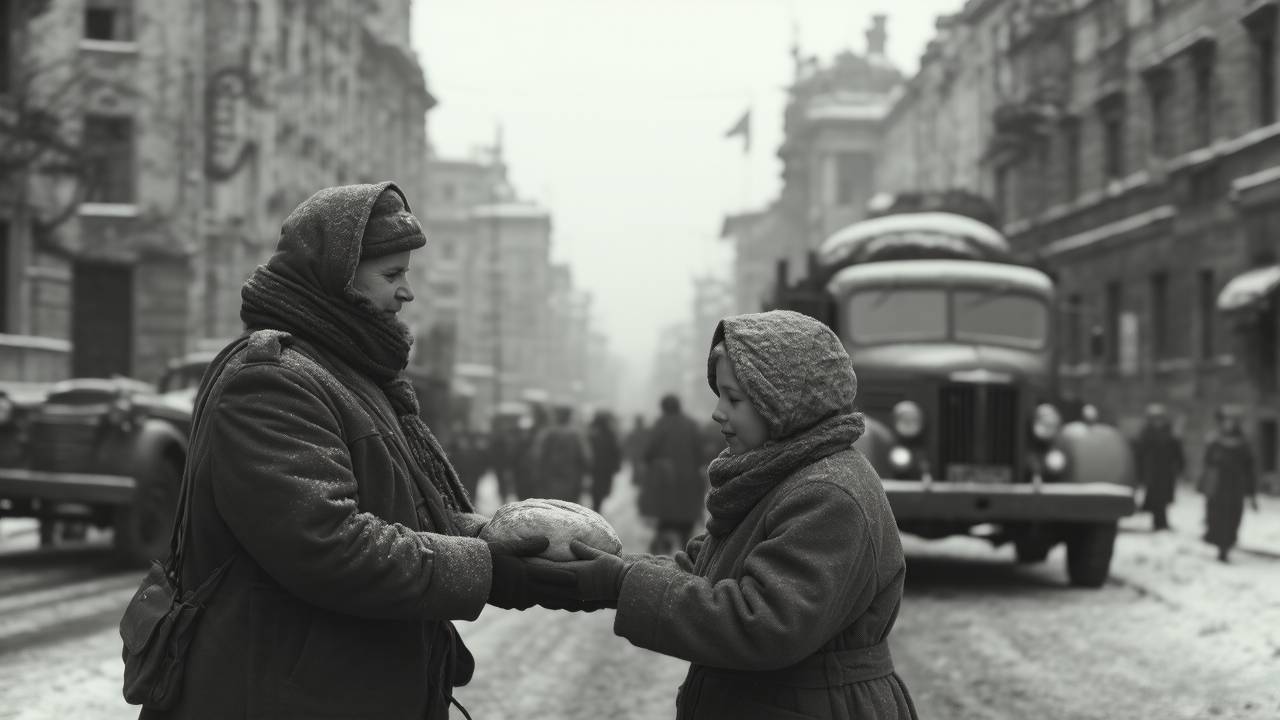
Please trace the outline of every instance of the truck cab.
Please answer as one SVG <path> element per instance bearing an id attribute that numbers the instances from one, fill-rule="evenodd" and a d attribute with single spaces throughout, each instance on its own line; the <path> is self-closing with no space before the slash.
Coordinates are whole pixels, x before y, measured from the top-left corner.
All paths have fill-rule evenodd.
<path id="1" fill-rule="evenodd" d="M 1107 580 L 1118 519 L 1133 512 L 1133 464 L 1126 439 L 1114 428 L 1096 423 L 1064 422 L 1065 404 L 1057 394 L 1053 281 L 1044 271 L 1018 263 L 1001 234 L 976 219 L 946 212 L 910 212 L 858 222 L 829 237 L 811 261 L 810 277 L 792 286 L 780 286 L 776 305 L 808 313 L 827 323 L 842 340 L 858 377 L 857 408 L 866 415 L 866 431 L 856 444 L 878 470 L 901 530 L 926 538 L 979 534 L 996 544 L 1013 543 L 1020 561 L 1040 562 L 1058 542 L 1067 544 L 1067 571 L 1072 584 L 1097 587 Z"/>

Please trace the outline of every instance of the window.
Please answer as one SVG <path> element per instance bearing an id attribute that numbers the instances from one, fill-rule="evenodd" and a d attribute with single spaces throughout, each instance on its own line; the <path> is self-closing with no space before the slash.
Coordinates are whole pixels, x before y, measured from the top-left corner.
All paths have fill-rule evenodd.
<path id="1" fill-rule="evenodd" d="M 1216 313 L 1216 288 L 1213 268 L 1203 268 L 1198 271 L 1197 280 L 1197 291 L 1199 318 L 1199 355 L 1202 360 L 1211 360 L 1214 356 L 1214 320 Z"/>
<path id="2" fill-rule="evenodd" d="M 1003 294 L 997 289 L 988 288 L 979 290 L 956 290 L 953 295 L 954 336 L 957 341 L 992 344 L 1030 349 L 1038 349 L 1044 346 L 1048 330 L 1048 309 L 1044 303 L 1033 297 L 1014 294 Z"/>
<path id="3" fill-rule="evenodd" d="M 1168 322 L 1168 305 L 1169 301 L 1168 292 L 1169 278 L 1166 272 L 1161 271 L 1152 274 L 1150 278 L 1150 297 L 1149 320 L 1151 327 L 1151 334 L 1152 342 L 1151 351 L 1153 359 L 1164 359 L 1171 356 L 1171 352 Z"/>
<path id="4" fill-rule="evenodd" d="M 85 25 L 84 37 L 88 39 L 112 41 L 134 41 L 132 4 L 131 0 L 86 0 L 84 21 Z"/>
<path id="5" fill-rule="evenodd" d="M 1150 141 L 1150 153 L 1158 158 L 1168 156 L 1170 149 L 1169 135 L 1170 123 L 1171 74 L 1167 68 L 1162 67 L 1147 73 L 1144 77 L 1149 100 L 1151 136 Z"/>
<path id="6" fill-rule="evenodd" d="M 1080 122 L 1078 118 L 1070 118 L 1064 122 L 1062 127 L 1063 137 L 1064 169 L 1064 182 L 1067 201 L 1074 201 L 1080 192 L 1080 159 L 1081 151 Z"/>
<path id="7" fill-rule="evenodd" d="M 1066 360 L 1068 364 L 1075 365 L 1084 361 L 1083 313 L 1084 309 L 1083 296 L 1077 293 L 1068 296 L 1065 303 L 1063 328 L 1065 332 L 1064 342 Z"/>
<path id="8" fill-rule="evenodd" d="M 1248 25 L 1251 47 L 1256 118 L 1259 125 L 1268 125 L 1276 121 L 1275 94 L 1276 75 L 1275 70 L 1275 12 L 1265 12 Z"/>
<path id="9" fill-rule="evenodd" d="M 132 118 L 90 115 L 85 117 L 82 143 L 85 160 L 86 200 L 90 202 L 111 203 L 132 203 L 135 198 L 134 165 L 134 131 Z"/>
<path id="10" fill-rule="evenodd" d="M 1196 147 L 1205 147 L 1211 143 L 1213 134 L 1214 58 L 1213 45 L 1201 44 L 1195 51 L 1192 56 L 1195 89 L 1193 115 Z"/>
<path id="11" fill-rule="evenodd" d="M 1123 177 L 1125 170 L 1125 104 L 1123 96 L 1115 95 L 1100 104 L 1099 110 L 1103 133 L 1105 174 L 1108 179 L 1117 179 Z"/>
<path id="12" fill-rule="evenodd" d="M 842 152 L 836 154 L 836 174 L 835 205 L 846 206 L 856 204 L 860 197 L 865 195 L 874 182 L 874 160 L 872 154 L 861 152 Z"/>
<path id="13" fill-rule="evenodd" d="M 1119 366 L 1120 355 L 1119 351 L 1120 329 L 1120 318 L 1122 311 L 1122 287 L 1119 281 L 1112 281 L 1107 283 L 1105 290 L 1105 322 L 1104 335 L 1105 339 L 1104 356 L 1107 365 L 1114 368 Z"/>
<path id="14" fill-rule="evenodd" d="M 0 93 L 5 93 L 11 90 L 15 61 L 14 50 L 12 42 L 12 35 L 14 30 L 12 22 L 13 3 L 6 2 L 0 5 Z"/>
<path id="15" fill-rule="evenodd" d="M 1259 467 L 1260 472 L 1276 472 L 1280 463 L 1280 448 L 1277 436 L 1280 431 L 1280 427 L 1275 418 L 1259 419 L 1258 428 L 1258 435 L 1260 448 Z"/>

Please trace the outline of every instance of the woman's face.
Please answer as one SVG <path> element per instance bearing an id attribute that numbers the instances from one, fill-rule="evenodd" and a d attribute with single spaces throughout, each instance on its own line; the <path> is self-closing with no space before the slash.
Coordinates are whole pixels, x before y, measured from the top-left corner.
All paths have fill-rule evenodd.
<path id="1" fill-rule="evenodd" d="M 405 250 L 393 254 L 361 261 L 357 266 L 353 283 L 354 289 L 370 301 L 381 312 L 394 318 L 404 303 L 410 302 L 415 298 L 408 281 L 407 274 L 410 258 L 410 250 Z"/>
<path id="2" fill-rule="evenodd" d="M 722 354 L 717 361 L 716 370 L 716 380 L 719 393 L 719 398 L 712 416 L 713 420 L 719 424 L 731 453 L 739 454 L 763 445 L 768 440 L 768 431 L 764 420 L 756 410 L 739 384 L 726 355 Z"/>

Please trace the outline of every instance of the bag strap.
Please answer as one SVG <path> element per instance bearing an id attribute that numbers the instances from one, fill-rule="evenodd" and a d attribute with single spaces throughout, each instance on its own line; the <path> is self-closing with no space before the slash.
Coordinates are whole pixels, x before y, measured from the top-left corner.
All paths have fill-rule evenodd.
<path id="1" fill-rule="evenodd" d="M 177 502 L 174 526 L 171 533 L 169 561 L 166 565 L 166 573 L 180 598 L 182 594 L 181 579 L 192 504 L 195 460 L 189 451 L 185 463 Z M 221 374 L 229 358 L 248 343 L 249 334 L 245 333 L 224 347 L 210 363 L 203 374 L 193 408 L 192 425 L 189 435 L 189 442 L 195 439 L 200 428 L 204 410 L 216 380 Z"/>

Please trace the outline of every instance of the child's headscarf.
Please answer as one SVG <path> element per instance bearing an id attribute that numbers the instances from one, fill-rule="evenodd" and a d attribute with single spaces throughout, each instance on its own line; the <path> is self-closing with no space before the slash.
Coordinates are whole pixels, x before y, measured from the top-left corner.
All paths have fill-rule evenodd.
<path id="1" fill-rule="evenodd" d="M 711 516 L 707 529 L 716 536 L 729 533 L 765 494 L 794 471 L 850 446 L 864 431 L 863 415 L 854 411 L 857 381 L 849 358 L 838 338 L 824 323 L 790 310 L 727 317 L 718 324 L 712 339 L 712 348 L 723 341 L 725 352 L 744 393 L 765 422 L 770 437 L 762 446 L 734 456 L 725 450 L 709 466 L 712 489 L 706 503 Z M 717 395 L 715 357 L 708 357 L 708 382 Z"/>

